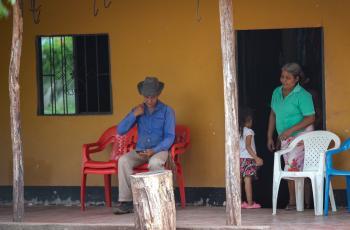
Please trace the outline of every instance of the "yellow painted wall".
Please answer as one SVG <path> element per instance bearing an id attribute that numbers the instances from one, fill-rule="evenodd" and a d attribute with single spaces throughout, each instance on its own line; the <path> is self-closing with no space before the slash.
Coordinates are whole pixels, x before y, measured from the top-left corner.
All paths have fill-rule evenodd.
<path id="1" fill-rule="evenodd" d="M 133 106 L 142 100 L 137 93 L 135 85 L 147 75 L 156 75 L 166 84 L 161 99 L 175 109 L 177 122 L 189 125 L 192 133 L 192 148 L 183 158 L 186 186 L 224 187 L 224 116 L 218 5 L 218 0 L 202 0 L 200 6 L 201 22 L 197 22 L 195 1 L 183 0 L 125 0 L 113 1 L 110 8 L 104 9 L 100 1 L 98 17 L 92 15 L 92 2 L 80 0 L 74 1 L 46 1 L 42 3 L 41 21 L 39 25 L 33 24 L 29 11 L 25 11 L 24 37 L 21 72 L 21 108 L 24 150 L 25 185 L 80 185 L 81 144 L 94 141 L 105 128 L 117 123 L 129 110 Z M 111 68 L 114 115 L 90 116 L 59 116 L 53 117 L 37 116 L 37 96 L 35 50 L 35 35 L 78 34 L 108 33 L 110 41 Z M 234 22 L 236 29 L 256 29 L 324 26 L 325 44 L 325 67 L 327 127 L 338 134 L 343 138 L 348 136 L 350 119 L 348 115 L 350 109 L 344 103 L 344 95 L 349 95 L 350 78 L 347 78 L 346 62 L 350 60 L 350 30 L 346 24 L 350 19 L 346 11 L 350 6 L 350 2 L 338 0 L 333 1 L 321 0 L 234 0 Z M 11 20 L 0 21 L 0 129 L 0 185 L 11 185 L 11 151 L 9 125 L 7 76 L 11 34 Z M 100 185 L 103 178 L 91 176 L 88 180 L 88 185 Z M 342 156 L 338 160 L 338 165 L 344 166 L 350 164 L 350 159 Z M 344 187 L 344 183 L 338 181 L 336 187 Z"/>
<path id="2" fill-rule="evenodd" d="M 80 185 L 81 144 L 95 141 L 105 128 L 117 123 L 132 107 L 141 102 L 142 98 L 137 93 L 136 84 L 147 75 L 155 75 L 165 82 L 165 88 L 160 98 L 175 109 L 177 122 L 190 125 L 192 133 L 192 150 L 184 157 L 186 177 L 186 185 L 191 186 L 222 186 L 224 182 L 224 139 L 222 79 L 221 72 L 218 6 L 211 1 L 201 4 L 202 23 L 196 22 L 196 8 L 193 1 L 151 0 L 143 1 L 135 0 L 113 1 L 110 9 L 104 9 L 101 1 L 98 17 L 92 15 L 92 2 L 81 1 L 43 1 L 40 25 L 33 25 L 30 13 L 25 15 L 24 37 L 21 74 L 22 110 L 24 147 L 25 185 Z M 110 41 L 111 67 L 114 115 L 92 116 L 66 116 L 48 117 L 36 115 L 37 97 L 35 50 L 35 35 L 75 34 L 78 33 L 108 33 Z M 1 176 L 1 184 L 9 184 L 11 181 L 8 170 Z M 101 184 L 102 177 L 88 177 L 89 185 Z M 9 141 L 3 145 L 7 147 L 6 158 L 12 159 L 9 152 Z M 1 46 L 1 53 L 8 53 L 10 48 Z M 1 106 L 1 113 L 8 113 L 8 106 Z M 1 75 L 6 76 L 7 65 L 0 64 L 4 70 Z M 1 78 L 1 87 L 6 88 L 7 81 Z M 8 116 L 1 121 L 8 127 Z M 206 96 L 206 92 L 210 92 L 210 96 Z M 7 128 L 5 136 L 9 133 Z"/>

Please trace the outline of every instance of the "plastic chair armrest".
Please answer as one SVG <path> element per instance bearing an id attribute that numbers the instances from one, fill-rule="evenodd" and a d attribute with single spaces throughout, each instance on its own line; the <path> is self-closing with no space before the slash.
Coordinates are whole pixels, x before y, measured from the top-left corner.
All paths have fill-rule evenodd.
<path id="1" fill-rule="evenodd" d="M 86 150 L 86 152 L 91 153 L 100 151 L 101 149 L 100 150 L 101 146 L 100 143 L 96 142 L 97 143 L 93 143 L 83 144 L 83 148 L 87 149 Z"/>
<path id="2" fill-rule="evenodd" d="M 90 160 L 90 154 L 95 153 L 101 151 L 101 147 L 99 143 L 91 143 L 87 144 L 83 144 L 82 149 L 82 161 L 85 162 L 89 160 Z"/>
<path id="3" fill-rule="evenodd" d="M 280 158 L 282 155 L 287 153 L 291 151 L 293 148 L 290 147 L 282 150 L 280 150 L 275 152 L 274 157 L 274 172 L 279 172 L 284 171 L 281 168 L 281 162 Z"/>
<path id="4" fill-rule="evenodd" d="M 332 161 L 333 155 L 337 154 L 343 151 L 343 148 L 341 147 L 337 148 L 332 148 L 326 151 L 325 156 L 326 160 L 325 158 L 325 168 L 326 172 L 332 169 L 333 167 L 333 163 Z"/>
<path id="5" fill-rule="evenodd" d="M 275 157 L 277 154 L 278 157 L 282 156 L 282 155 L 287 153 L 291 151 L 292 150 L 294 149 L 292 148 L 285 148 L 287 149 L 280 150 L 275 152 Z"/>
<path id="6" fill-rule="evenodd" d="M 326 156 L 332 156 L 339 153 L 343 151 L 342 147 L 338 148 L 333 148 L 326 151 Z"/>
<path id="7" fill-rule="evenodd" d="M 171 150 L 170 148 L 172 158 L 174 159 L 176 155 L 181 154 L 183 154 L 185 152 L 187 145 L 186 143 L 183 143 L 179 142 L 181 143 L 176 143 L 172 145 Z"/>
<path id="8" fill-rule="evenodd" d="M 274 174 L 282 171 L 281 166 L 281 162 L 280 157 L 283 153 L 280 152 L 282 151 L 277 151 L 276 153 L 275 151 L 274 160 Z"/>
<path id="9" fill-rule="evenodd" d="M 89 160 L 91 160 L 90 155 L 91 154 L 100 152 L 104 149 L 105 149 L 108 144 L 114 142 L 115 138 L 113 137 L 111 137 L 106 140 L 106 141 L 102 143 L 98 142 L 93 143 L 83 144 L 82 156 L 83 162 L 85 162 Z"/>

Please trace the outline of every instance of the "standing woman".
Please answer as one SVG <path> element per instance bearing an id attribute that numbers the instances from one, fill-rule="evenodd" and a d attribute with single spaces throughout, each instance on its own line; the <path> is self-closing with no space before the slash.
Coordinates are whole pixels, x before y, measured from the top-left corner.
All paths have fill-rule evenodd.
<path id="1" fill-rule="evenodd" d="M 303 80 L 304 74 L 299 64 L 295 63 L 287 63 L 282 67 L 280 80 L 282 85 L 276 88 L 273 93 L 271 103 L 271 111 L 269 117 L 267 136 L 267 146 L 270 151 L 274 151 L 276 148 L 276 144 L 273 139 L 273 135 L 275 128 L 276 128 L 281 145 L 281 149 L 285 149 L 294 138 L 302 132 L 312 130 L 312 125 L 315 119 L 315 112 L 312 97 L 304 88 L 299 85 L 299 82 Z M 299 145 L 289 153 L 283 155 L 285 164 L 284 171 L 302 171 L 304 160 L 304 145 Z M 288 210 L 295 209 L 295 188 L 294 181 L 288 180 L 289 202 L 286 208 Z"/>

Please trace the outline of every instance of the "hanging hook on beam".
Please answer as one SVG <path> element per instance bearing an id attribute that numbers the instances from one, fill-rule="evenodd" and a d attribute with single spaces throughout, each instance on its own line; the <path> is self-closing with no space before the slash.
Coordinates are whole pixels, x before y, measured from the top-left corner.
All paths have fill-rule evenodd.
<path id="1" fill-rule="evenodd" d="M 98 15 L 99 9 L 96 4 L 96 0 L 94 0 L 93 4 L 94 6 L 93 13 L 95 17 Z M 104 6 L 105 8 L 109 8 L 112 2 L 111 0 L 104 0 Z"/>
<path id="2" fill-rule="evenodd" d="M 95 17 L 98 15 L 99 10 L 96 6 L 96 0 L 94 0 L 94 4 L 92 5 L 94 5 L 93 14 Z"/>
<path id="3" fill-rule="evenodd" d="M 110 1 L 112 0 L 104 0 L 104 6 L 105 8 L 109 8 L 112 2 Z"/>
<path id="4" fill-rule="evenodd" d="M 96 17 L 98 14 L 99 9 L 96 7 L 96 0 L 94 0 L 94 16 Z"/>
<path id="5" fill-rule="evenodd" d="M 40 20 L 40 13 L 41 5 L 37 6 L 36 7 L 37 3 L 36 5 L 36 0 L 31 0 L 31 5 L 30 10 L 32 13 L 33 20 L 35 24 L 39 24 Z"/>
<path id="6" fill-rule="evenodd" d="M 200 0 L 196 0 L 196 14 L 197 22 L 199 22 L 203 19 L 202 18 L 200 14 Z"/>

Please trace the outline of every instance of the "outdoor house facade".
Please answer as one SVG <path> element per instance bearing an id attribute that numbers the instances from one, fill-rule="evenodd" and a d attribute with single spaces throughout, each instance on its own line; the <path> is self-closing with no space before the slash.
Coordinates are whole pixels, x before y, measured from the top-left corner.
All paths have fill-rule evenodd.
<path id="1" fill-rule="evenodd" d="M 218 0 L 202 0 L 198 6 L 195 1 L 181 0 L 149 0 L 145 1 L 131 0 L 112 1 L 110 8 L 105 8 L 102 1 L 98 3 L 99 13 L 94 17 L 92 1 L 65 1 L 42 1 L 40 24 L 34 24 L 31 13 L 28 9 L 24 9 L 24 26 L 20 76 L 21 94 L 21 110 L 24 163 L 24 181 L 27 188 L 26 198 L 54 202 L 58 199 L 64 202 L 79 200 L 81 153 L 82 144 L 95 141 L 105 129 L 118 123 L 133 105 L 140 103 L 142 99 L 137 93 L 136 84 L 148 75 L 154 75 L 166 83 L 160 99 L 175 108 L 177 123 L 189 126 L 191 131 L 191 147 L 182 158 L 188 202 L 217 204 L 221 205 L 225 198 L 225 155 L 224 102 Z M 234 26 L 236 30 L 280 29 L 285 28 L 322 28 L 323 44 L 323 101 L 324 120 L 326 128 L 344 139 L 350 136 L 350 109 L 348 100 L 350 93 L 350 81 L 348 68 L 350 60 L 350 17 L 348 13 L 350 1 L 306 0 L 269 1 L 251 0 L 234 0 Z M 12 178 L 12 162 L 8 86 L 8 70 L 10 55 L 12 22 L 11 17 L 0 21 L 0 153 L 0 202 L 10 202 Z M 71 56 L 72 63 L 81 63 L 75 67 L 64 65 L 71 71 L 95 71 L 105 78 L 94 83 L 86 82 L 87 88 L 99 83 L 99 90 L 77 89 L 71 84 L 67 94 L 57 96 L 56 105 L 65 102 L 64 108 L 53 108 L 53 102 L 47 100 L 51 85 L 44 80 L 45 71 L 40 71 L 40 67 L 51 73 L 62 71 L 64 68 L 44 67 L 46 58 L 39 58 L 51 51 L 44 51 L 44 43 L 54 44 L 53 36 L 67 39 L 59 46 L 75 50 L 76 57 Z M 88 186 L 102 186 L 103 180 L 101 176 L 88 176 Z M 350 163 L 350 159 L 341 155 L 336 158 L 336 165 L 345 169 Z M 341 194 L 346 182 L 334 179 L 333 187 Z M 272 161 L 273 153 L 263 152 L 262 156 L 266 162 Z M 90 51 L 101 59 L 88 61 Z M 100 192 L 95 200 L 103 200 L 103 190 L 95 190 Z M 85 98 L 84 103 L 75 97 L 76 93 Z M 66 74 L 66 83 L 74 81 Z M 265 184 L 270 190 L 273 184 Z M 116 176 L 112 183 L 116 186 Z M 98 56 L 97 50 L 104 54 Z M 92 41 L 83 43 L 83 39 Z M 264 167 L 273 167 L 267 163 Z M 267 190 L 266 197 L 271 196 Z"/>

